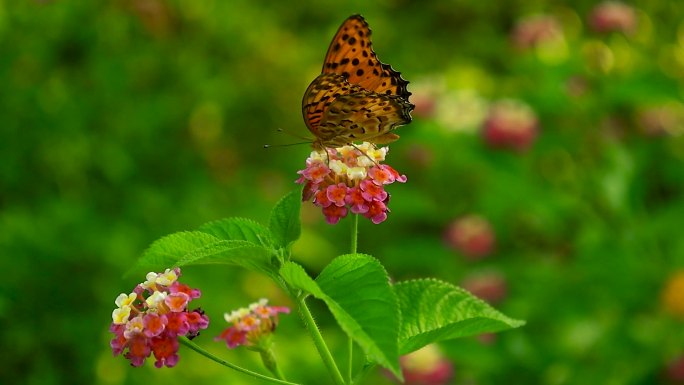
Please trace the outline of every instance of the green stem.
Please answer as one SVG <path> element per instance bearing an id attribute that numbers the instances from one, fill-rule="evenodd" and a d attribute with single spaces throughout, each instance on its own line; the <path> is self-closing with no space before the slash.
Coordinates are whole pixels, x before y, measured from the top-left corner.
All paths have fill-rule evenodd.
<path id="1" fill-rule="evenodd" d="M 353 339 L 350 337 L 348 337 L 348 355 L 347 380 L 347 384 L 352 384 L 353 368 Z"/>
<path id="2" fill-rule="evenodd" d="M 356 254 L 357 252 L 358 236 L 358 214 L 353 214 L 352 216 L 351 229 L 351 254 Z"/>
<path id="3" fill-rule="evenodd" d="M 361 382 L 370 372 L 376 365 L 373 363 L 366 363 L 362 368 L 357 374 L 352 383 L 353 384 L 357 384 Z"/>
<path id="4" fill-rule="evenodd" d="M 260 350 L 259 352 L 261 356 L 262 361 L 265 367 L 277 378 L 281 380 L 285 380 L 285 378 L 278 366 L 272 351 L 270 350 Z"/>
<path id="5" fill-rule="evenodd" d="M 351 220 L 351 254 L 357 254 L 358 238 L 358 214 L 353 214 Z M 348 338 L 348 351 L 347 380 L 347 384 L 352 384 L 353 368 L 353 340 L 350 335 Z"/>
<path id="6" fill-rule="evenodd" d="M 178 340 L 184 345 L 204 356 L 219 364 L 235 370 L 244 374 L 246 374 L 255 378 L 274 383 L 278 384 L 289 385 L 299 385 L 299 384 L 278 379 L 266 376 L 249 370 L 230 363 L 206 351 L 185 337 L 182 337 Z"/>
<path id="7" fill-rule="evenodd" d="M 331 375 L 336 385 L 345 385 L 344 380 L 335 362 L 322 337 L 313 317 L 306 304 L 304 298 L 296 297 L 298 307 L 302 316 L 302 319 L 309 332 L 320 355 L 323 361 Z"/>

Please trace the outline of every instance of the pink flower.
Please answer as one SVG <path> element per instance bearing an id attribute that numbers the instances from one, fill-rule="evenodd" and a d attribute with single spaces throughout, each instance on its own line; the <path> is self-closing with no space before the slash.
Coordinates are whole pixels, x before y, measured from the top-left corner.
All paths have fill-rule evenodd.
<path id="1" fill-rule="evenodd" d="M 316 184 L 322 183 L 330 171 L 329 169 L 324 163 L 316 162 L 311 165 L 312 166 L 305 168 L 307 169 L 301 171 L 301 175 L 306 179 Z"/>
<path id="2" fill-rule="evenodd" d="M 364 197 L 362 190 L 358 187 L 354 187 L 349 189 L 348 194 L 346 198 L 346 202 L 350 207 L 352 213 L 359 214 L 366 213 L 369 209 L 368 203 Z"/>
<path id="3" fill-rule="evenodd" d="M 634 32 L 637 23 L 636 14 L 634 8 L 629 5 L 615 1 L 605 1 L 595 6 L 589 16 L 589 24 L 594 31 L 601 33 L 617 32 L 630 33 Z"/>
<path id="4" fill-rule="evenodd" d="M 178 342 L 176 336 L 166 335 L 162 335 L 162 336 L 151 339 L 150 343 L 152 351 L 156 359 L 155 365 L 158 369 L 164 366 L 171 367 L 175 366 L 179 359 L 177 354 L 178 348 Z"/>
<path id="5" fill-rule="evenodd" d="M 335 224 L 348 215 L 349 211 L 355 214 L 362 214 L 377 225 L 387 219 L 389 195 L 384 187 L 395 182 L 405 183 L 407 178 L 388 165 L 380 163 L 385 160 L 388 147 L 376 148 L 371 143 L 363 143 L 355 146 L 346 146 L 318 151 L 314 151 L 306 161 L 306 168 L 297 173 L 301 176 L 296 182 L 304 185 L 302 197 L 303 201 L 312 200 L 315 205 L 321 208 L 327 223 Z"/>
<path id="6" fill-rule="evenodd" d="M 222 332 L 215 340 L 224 340 L 229 348 L 232 349 L 242 345 L 246 344 L 246 338 L 247 332 L 238 329 L 234 327 L 229 327 Z"/>
<path id="7" fill-rule="evenodd" d="M 167 328 L 172 334 L 181 335 L 186 335 L 189 331 L 189 324 L 187 320 L 187 314 L 184 312 L 173 312 L 166 314 L 167 320 Z"/>
<path id="8" fill-rule="evenodd" d="M 340 207 L 335 205 L 331 205 L 327 207 L 324 207 L 322 210 L 327 222 L 332 225 L 338 223 L 340 219 L 346 217 L 347 213 L 347 207 Z"/>
<path id="9" fill-rule="evenodd" d="M 156 367 L 173 367 L 178 361 L 178 336 L 195 337 L 200 330 L 208 327 L 209 320 L 200 309 L 189 311 L 186 307 L 191 300 L 200 296 L 200 291 L 179 283 L 180 269 L 169 270 L 162 273 L 149 273 L 145 282 L 138 284 L 131 294 L 121 293 L 115 302 L 118 307 L 112 314 L 112 323 L 109 330 L 116 336 L 109 342 L 114 355 L 122 354 L 135 366 L 141 366 L 147 357 L 154 353 Z"/>
<path id="10" fill-rule="evenodd" d="M 563 39 L 563 31 L 558 21 L 553 16 L 547 15 L 532 15 L 519 20 L 516 24 L 511 36 L 511 40 L 516 47 L 522 49 L 527 49 L 535 47 L 539 45 L 553 43 Z"/>
<path id="11" fill-rule="evenodd" d="M 499 302 L 505 298 L 507 294 L 507 284 L 505 279 L 501 274 L 494 272 L 489 273 L 485 273 L 469 276 L 462 282 L 461 286 L 476 296 L 492 304 Z"/>
<path id="12" fill-rule="evenodd" d="M 174 293 L 171 293 L 165 297 L 164 302 L 169 308 L 172 312 L 182 312 L 186 308 L 188 303 L 190 299 L 190 296 L 182 292 L 178 292 Z"/>
<path id="13" fill-rule="evenodd" d="M 382 186 L 382 184 L 378 185 L 372 180 L 367 179 L 362 181 L 359 185 L 361 192 L 363 198 L 368 202 L 378 201 L 383 202 L 387 197 L 387 193 Z"/>
<path id="14" fill-rule="evenodd" d="M 372 219 L 371 220 L 374 224 L 378 224 L 386 220 L 387 216 L 387 211 L 388 211 L 387 207 L 384 202 L 378 201 L 370 201 L 369 204 L 369 208 L 367 212 L 363 214 L 366 218 Z"/>
<path id="15" fill-rule="evenodd" d="M 151 350 L 148 338 L 140 334 L 134 336 L 127 341 L 128 352 L 124 353 L 124 357 L 130 360 L 132 366 L 137 367 L 142 366 L 146 358 L 150 356 Z"/>
<path id="16" fill-rule="evenodd" d="M 669 380 L 671 384 L 684 384 L 684 356 L 680 356 L 671 360 L 667 365 L 665 369 L 665 377 Z"/>
<path id="17" fill-rule="evenodd" d="M 328 199 L 334 204 L 339 207 L 345 206 L 346 202 L 345 202 L 348 190 L 347 186 L 343 183 L 340 183 L 336 185 L 331 185 L 327 187 L 326 191 L 326 195 Z"/>
<path id="18" fill-rule="evenodd" d="M 314 204 L 317 204 L 316 205 L 324 208 L 328 207 L 333 204 L 332 203 L 327 194 L 327 189 L 321 189 L 316 192 L 314 196 Z"/>
<path id="19" fill-rule="evenodd" d="M 167 323 L 167 318 L 154 313 L 148 313 L 143 318 L 144 330 L 143 332 L 145 336 L 150 337 L 154 337 L 160 335 L 164 330 Z"/>
<path id="20" fill-rule="evenodd" d="M 278 313 L 284 313 L 289 314 L 290 309 L 286 307 L 281 307 L 267 306 L 267 299 L 261 299 L 260 301 L 250 304 L 248 307 L 235 310 L 230 313 L 225 313 L 224 318 L 231 326 L 223 330 L 221 334 L 214 339 L 216 341 L 225 341 L 228 348 L 232 349 L 242 345 L 247 346 L 260 346 L 260 342 L 266 337 L 270 336 L 276 329 L 278 322 Z"/>
<path id="21" fill-rule="evenodd" d="M 468 215 L 460 218 L 451 223 L 448 227 L 445 233 L 445 240 L 448 246 L 457 251 L 469 259 L 474 260 L 483 258 L 492 253 L 495 247 L 495 236 L 492 228 L 488 221 L 481 217 L 476 215 Z"/>
<path id="22" fill-rule="evenodd" d="M 511 100 L 504 100 L 496 103 L 491 107 L 483 127 L 482 134 L 486 143 L 493 148 L 510 149 L 522 152 L 530 148 L 536 138 L 538 129 L 538 120 L 533 110 L 528 106 L 522 102 Z"/>
<path id="23" fill-rule="evenodd" d="M 187 336 L 190 338 L 193 338 L 199 334 L 199 330 L 208 328 L 209 320 L 202 310 L 198 308 L 190 312 L 186 312 L 186 320 L 188 324 L 188 332 Z"/>
<path id="24" fill-rule="evenodd" d="M 382 168 L 389 172 L 391 174 L 395 181 L 402 183 L 406 183 L 407 179 L 406 175 L 401 174 L 395 170 L 395 169 L 388 165 L 382 165 Z"/>
<path id="25" fill-rule="evenodd" d="M 443 354 L 437 345 L 432 344 L 399 358 L 404 378 L 404 384 L 409 385 L 445 385 L 449 383 L 453 377 L 454 371 L 453 365 Z"/>
<path id="26" fill-rule="evenodd" d="M 184 293 L 189 296 L 189 300 L 198 298 L 201 296 L 201 292 L 197 289 L 193 289 L 186 285 L 176 281 L 169 287 L 169 291 L 171 294 L 178 293 Z"/>

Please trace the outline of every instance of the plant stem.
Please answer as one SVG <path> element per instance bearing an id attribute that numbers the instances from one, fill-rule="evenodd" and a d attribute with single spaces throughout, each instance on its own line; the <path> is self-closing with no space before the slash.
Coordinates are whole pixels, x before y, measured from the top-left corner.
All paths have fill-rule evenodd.
<path id="1" fill-rule="evenodd" d="M 351 220 L 352 218 L 351 227 L 351 254 L 356 254 L 357 252 L 358 236 L 358 214 L 353 214 Z"/>
<path id="2" fill-rule="evenodd" d="M 367 362 L 357 374 L 352 384 L 357 384 L 361 382 L 369 373 L 373 368 L 375 368 L 376 364 Z"/>
<path id="3" fill-rule="evenodd" d="M 313 317 L 306 304 L 304 298 L 297 298 L 298 307 L 302 316 L 303 321 L 306 326 L 323 361 L 331 375 L 336 385 L 345 385 L 344 380 L 326 344 L 322 337 Z"/>
<path id="4" fill-rule="evenodd" d="M 277 364 L 274 356 L 272 350 L 268 349 L 269 350 L 260 350 L 259 352 L 261 356 L 262 361 L 267 369 L 277 378 L 281 380 L 285 380 L 285 378 Z"/>
<path id="5" fill-rule="evenodd" d="M 219 364 L 230 368 L 258 379 L 278 384 L 289 385 L 299 385 L 299 384 L 278 379 L 266 376 L 249 370 L 230 363 L 206 351 L 185 337 L 179 338 L 179 342 L 200 354 L 212 360 Z"/>
<path id="6" fill-rule="evenodd" d="M 358 236 L 358 214 L 353 214 L 351 220 L 351 254 L 357 254 Z M 353 340 L 350 335 L 348 338 L 348 345 L 347 378 L 347 384 L 352 384 L 353 368 Z"/>

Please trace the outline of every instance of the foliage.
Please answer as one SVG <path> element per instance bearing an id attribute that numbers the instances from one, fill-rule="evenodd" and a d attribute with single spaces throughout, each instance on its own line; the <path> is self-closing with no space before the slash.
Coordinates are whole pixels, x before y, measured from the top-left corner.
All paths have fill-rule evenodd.
<path id="1" fill-rule="evenodd" d="M 363 254 L 350 254 L 339 256 L 324 268 L 314 282 L 301 266 L 289 260 L 289 245 L 298 239 L 300 232 L 299 218 L 301 190 L 297 189 L 287 195 L 277 203 L 271 213 L 269 230 L 254 222 L 240 218 L 226 218 L 199 227 L 218 236 L 213 236 L 201 231 L 182 232 L 166 236 L 153 243 L 138 261 L 134 271 L 162 270 L 169 266 L 185 266 L 207 264 L 237 265 L 269 275 L 277 284 L 284 280 L 283 289 L 297 297 L 298 290 L 324 301 L 344 332 L 360 346 L 371 364 L 377 363 L 392 371 L 395 376 L 402 378 L 399 362 L 400 342 L 404 354 L 416 350 L 432 343 L 478 333 L 492 332 L 520 326 L 523 322 L 512 320 L 496 311 L 464 290 L 436 281 L 415 281 L 391 285 L 386 271 L 377 259 Z M 434 313 L 430 307 L 441 302 L 440 312 Z M 272 239 L 279 240 L 270 247 L 263 241 Z"/>

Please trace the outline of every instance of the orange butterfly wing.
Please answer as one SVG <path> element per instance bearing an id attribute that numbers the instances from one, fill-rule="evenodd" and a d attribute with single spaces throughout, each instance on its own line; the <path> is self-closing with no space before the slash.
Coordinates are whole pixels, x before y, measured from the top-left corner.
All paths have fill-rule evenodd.
<path id="1" fill-rule="evenodd" d="M 357 85 L 350 84 L 343 75 L 335 74 L 322 74 L 314 80 L 306 91 L 303 106 L 303 112 L 309 128 L 316 136 L 320 145 L 330 147 L 338 147 L 357 141 L 368 141 L 380 144 L 389 143 L 399 138 L 396 134 L 391 133 L 396 127 L 409 123 L 411 119 L 410 112 L 413 108 L 412 104 L 398 96 L 368 91 Z"/>
<path id="2" fill-rule="evenodd" d="M 368 141 L 379 144 L 384 144 L 397 140 L 399 136 L 391 132 L 398 126 L 408 124 L 411 120 L 410 113 L 414 107 L 408 100 L 407 81 L 390 66 L 379 61 L 372 48 L 370 37 L 371 32 L 365 20 L 359 14 L 348 18 L 338 30 L 329 48 L 324 62 L 322 74 L 312 82 L 305 93 L 302 105 L 304 118 L 308 128 L 316 136 L 315 147 L 336 147 L 359 141 Z"/>
<path id="3" fill-rule="evenodd" d="M 367 90 L 394 95 L 398 95 L 408 100 L 411 93 L 406 90 L 409 82 L 402 78 L 400 73 L 394 70 L 390 65 L 380 62 L 372 48 L 371 36 L 372 32 L 364 18 L 359 15 L 352 15 L 342 24 L 334 37 L 326 55 L 323 66 L 322 73 L 335 73 L 345 75 L 350 83 L 359 85 Z"/>

